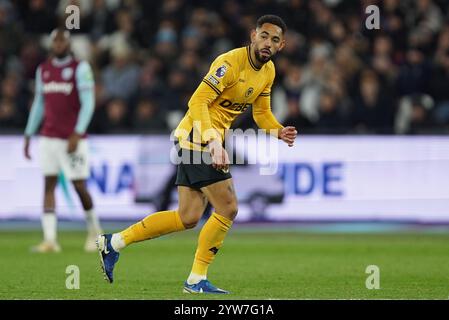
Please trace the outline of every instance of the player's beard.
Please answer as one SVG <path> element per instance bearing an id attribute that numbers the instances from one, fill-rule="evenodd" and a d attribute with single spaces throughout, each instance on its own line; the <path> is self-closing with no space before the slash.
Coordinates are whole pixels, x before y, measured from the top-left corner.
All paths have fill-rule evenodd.
<path id="1" fill-rule="evenodd" d="M 255 57 L 259 62 L 264 64 L 268 62 L 270 59 L 271 61 L 271 59 L 273 55 L 271 53 L 270 56 L 266 57 L 261 56 L 260 51 L 259 49 L 255 49 L 254 51 L 255 53 Z"/>
<path id="2" fill-rule="evenodd" d="M 54 54 L 55 57 L 60 60 L 66 58 L 70 53 L 70 52 L 68 49 L 60 53 L 59 54 L 55 53 Z"/>

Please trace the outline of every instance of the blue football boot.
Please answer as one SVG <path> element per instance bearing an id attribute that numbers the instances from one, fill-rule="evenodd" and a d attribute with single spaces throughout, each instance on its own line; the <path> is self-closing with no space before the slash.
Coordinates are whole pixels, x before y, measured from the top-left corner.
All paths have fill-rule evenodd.
<path id="1" fill-rule="evenodd" d="M 202 280 L 199 282 L 195 284 L 190 285 L 186 282 L 184 283 L 184 287 L 183 292 L 186 293 L 199 294 L 203 293 L 208 294 L 229 294 L 229 292 L 222 289 L 218 288 L 213 285 L 206 279 L 207 280 Z"/>
<path id="2" fill-rule="evenodd" d="M 103 234 L 98 237 L 96 242 L 99 253 L 102 271 L 107 282 L 112 283 L 113 281 L 113 273 L 114 267 L 118 260 L 120 254 L 112 248 L 111 242 L 112 234 Z"/>

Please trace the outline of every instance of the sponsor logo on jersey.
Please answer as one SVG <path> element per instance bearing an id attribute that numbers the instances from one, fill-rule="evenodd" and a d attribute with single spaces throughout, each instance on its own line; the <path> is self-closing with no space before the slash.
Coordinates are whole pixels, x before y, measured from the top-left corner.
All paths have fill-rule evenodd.
<path id="1" fill-rule="evenodd" d="M 229 110 L 241 112 L 245 112 L 249 107 L 253 107 L 251 103 L 233 103 L 232 101 L 225 99 L 219 104 L 220 106 Z"/>
<path id="2" fill-rule="evenodd" d="M 246 91 L 245 96 L 247 99 L 254 91 L 255 90 L 251 87 Z"/>
<path id="3" fill-rule="evenodd" d="M 71 93 L 73 89 L 73 84 L 69 82 L 58 82 L 52 81 L 43 85 L 43 92 L 47 94 L 48 93 L 61 93 L 67 95 L 71 94 Z"/>
<path id="4" fill-rule="evenodd" d="M 217 69 L 215 73 L 216 76 L 220 78 L 224 76 L 227 70 L 227 69 L 225 65 L 223 65 Z"/>

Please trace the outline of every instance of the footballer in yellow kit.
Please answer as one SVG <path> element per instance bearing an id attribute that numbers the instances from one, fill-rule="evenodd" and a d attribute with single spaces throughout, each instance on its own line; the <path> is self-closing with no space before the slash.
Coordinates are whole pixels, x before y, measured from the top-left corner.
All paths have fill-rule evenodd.
<path id="1" fill-rule="evenodd" d="M 197 128 L 194 137 L 200 138 L 198 130 L 204 135 L 202 141 L 194 141 L 204 143 L 210 138 L 206 131 L 214 129 L 208 133 L 215 138 L 214 133 L 218 134 L 218 139 L 224 139 L 225 129 L 229 129 L 233 121 L 250 107 L 253 107 L 253 116 L 259 127 L 265 129 L 277 129 L 282 128 L 271 112 L 270 101 L 270 94 L 275 75 L 275 68 L 273 62 L 269 61 L 260 67 L 256 67 L 252 59 L 250 46 L 232 50 L 219 56 L 212 64 L 209 71 L 202 81 L 189 102 L 189 109 L 175 131 L 175 135 L 180 141 L 181 147 L 191 149 L 192 145 L 184 142 L 187 134 L 191 134 L 194 127 L 194 122 L 201 124 L 201 128 Z M 205 113 L 209 114 L 209 121 Z"/>
<path id="2" fill-rule="evenodd" d="M 199 235 L 197 248 L 190 274 L 184 283 L 183 292 L 190 293 L 226 294 L 230 292 L 213 286 L 207 277 L 208 268 L 224 242 L 225 237 L 237 214 L 238 204 L 229 168 L 229 157 L 223 146 L 225 132 L 236 118 L 251 106 L 254 120 L 259 127 L 274 135 L 292 147 L 297 134 L 295 127 L 284 127 L 276 120 L 271 111 L 270 94 L 275 75 L 275 69 L 271 58 L 285 46 L 284 34 L 287 27 L 280 17 L 273 15 L 264 15 L 257 20 L 256 27 L 251 33 L 251 44 L 247 47 L 234 49 L 217 57 L 189 101 L 188 110 L 175 131 L 176 143 L 181 161 L 177 167 L 178 208 L 174 210 L 155 212 L 119 233 L 100 235 L 97 241 L 102 269 L 106 280 L 112 283 L 114 268 L 118 260 L 121 250 L 133 243 L 155 238 L 167 234 L 196 227 L 209 201 L 215 210 L 203 226 Z M 196 154 L 202 160 L 198 163 L 194 162 L 191 156 Z"/>
<path id="3" fill-rule="evenodd" d="M 230 128 L 233 121 L 250 107 L 253 111 L 253 117 L 260 128 L 268 130 L 274 130 L 275 135 L 283 126 L 276 120 L 271 111 L 270 102 L 271 89 L 275 75 L 274 62 L 269 61 L 258 68 L 251 55 L 251 46 L 232 50 L 219 56 L 212 64 L 209 71 L 196 90 L 189 102 L 189 109 L 175 131 L 175 136 L 179 142 L 178 154 L 183 161 L 178 167 L 176 185 L 190 187 L 198 189 L 222 180 L 230 179 L 231 175 L 225 165 L 221 170 L 209 165 L 211 161 L 207 144 L 212 138 L 223 143 L 226 130 Z M 205 164 L 192 163 L 194 159 L 205 159 Z M 206 154 L 194 155 L 202 151 L 208 152 Z"/>

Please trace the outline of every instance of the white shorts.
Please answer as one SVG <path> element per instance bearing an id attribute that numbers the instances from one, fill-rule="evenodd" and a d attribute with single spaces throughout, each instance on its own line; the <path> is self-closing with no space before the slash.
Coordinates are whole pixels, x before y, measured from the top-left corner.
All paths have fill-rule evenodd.
<path id="1" fill-rule="evenodd" d="M 66 178 L 70 180 L 86 180 L 89 176 L 88 144 L 86 139 L 80 139 L 76 151 L 70 155 L 67 151 L 68 145 L 68 140 L 64 139 L 45 137 L 41 136 L 39 143 L 39 153 L 41 166 L 45 176 L 57 176 L 62 171 Z"/>

